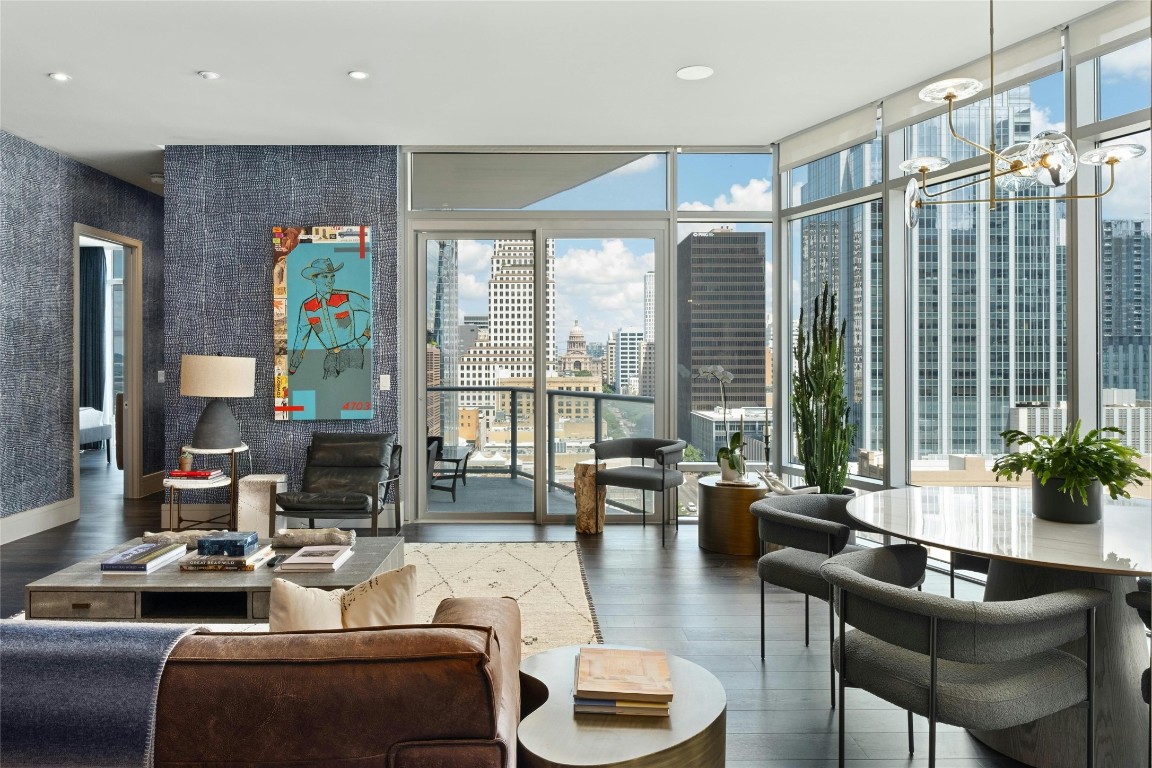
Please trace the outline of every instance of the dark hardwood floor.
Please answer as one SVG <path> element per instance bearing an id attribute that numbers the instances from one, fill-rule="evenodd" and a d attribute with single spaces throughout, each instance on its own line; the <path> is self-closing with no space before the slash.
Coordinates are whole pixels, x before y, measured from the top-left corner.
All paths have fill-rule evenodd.
<path id="1" fill-rule="evenodd" d="M 570 527 L 521 524 L 422 524 L 405 525 L 402 533 L 408 541 L 534 541 L 579 540 L 597 618 L 606 642 L 663 648 L 711 670 L 728 691 L 727 763 L 730 768 L 830 768 L 836 764 L 836 712 L 829 708 L 827 613 L 825 603 L 812 602 L 812 644 L 803 645 L 803 601 L 799 595 L 775 588 L 768 589 L 768 645 L 765 662 L 759 658 L 759 586 L 753 558 L 709 554 L 697 546 L 695 525 L 682 525 L 678 534 L 669 529 L 667 546 L 661 548 L 659 526 L 609 526 L 601 536 L 578 535 Z M 0 546 L 0 598 L 4 617 L 23 609 L 23 585 L 159 525 L 159 498 L 125 501 L 119 491 L 119 474 L 86 453 L 82 458 L 82 512 L 80 521 Z M 916 717 L 916 757 L 906 755 L 905 712 L 860 691 L 849 690 L 847 698 L 848 765 L 859 768 L 927 766 L 927 722 Z M 1014 768 L 1020 764 L 995 754 L 959 729 L 941 725 L 938 736 L 939 768 Z M 947 577 L 932 573 L 925 589 L 947 595 Z M 965 583 L 961 597 L 978 598 L 978 587 Z"/>

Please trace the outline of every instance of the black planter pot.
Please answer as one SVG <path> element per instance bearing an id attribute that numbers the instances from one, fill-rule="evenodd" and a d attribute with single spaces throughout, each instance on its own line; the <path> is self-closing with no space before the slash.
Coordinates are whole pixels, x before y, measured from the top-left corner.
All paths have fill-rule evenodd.
<path id="1" fill-rule="evenodd" d="M 1087 491 L 1088 500 L 1086 504 L 1081 502 L 1078 496 L 1071 496 L 1058 490 L 1064 480 L 1060 478 L 1051 478 L 1043 485 L 1033 476 L 1032 485 L 1032 507 L 1034 515 L 1040 519 L 1061 523 L 1088 524 L 1098 522 L 1101 518 L 1101 499 L 1102 487 L 1099 482 L 1092 482 Z"/>

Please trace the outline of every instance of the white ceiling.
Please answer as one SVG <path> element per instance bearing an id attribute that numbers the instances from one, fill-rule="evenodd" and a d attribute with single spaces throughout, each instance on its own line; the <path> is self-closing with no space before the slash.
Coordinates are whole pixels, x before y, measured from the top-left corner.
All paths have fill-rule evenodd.
<path id="1" fill-rule="evenodd" d="M 656 146 L 764 145 L 983 56 L 988 50 L 988 5 L 982 0 L 712 0 L 564 1 L 225 0 L 67 1 L 4 0 L 0 5 L 0 128 L 153 191 L 148 174 L 162 170 L 161 144 L 339 144 Z M 996 5 L 997 49 L 1107 5 L 1106 0 L 999 0 Z M 673 73 L 688 64 L 708 64 L 717 74 L 705 81 L 681 82 Z M 372 74 L 366 81 L 352 81 L 345 73 L 356 68 Z M 65 71 L 75 79 L 60 85 L 45 75 Z M 217 70 L 222 79 L 202 81 L 197 70 Z"/>

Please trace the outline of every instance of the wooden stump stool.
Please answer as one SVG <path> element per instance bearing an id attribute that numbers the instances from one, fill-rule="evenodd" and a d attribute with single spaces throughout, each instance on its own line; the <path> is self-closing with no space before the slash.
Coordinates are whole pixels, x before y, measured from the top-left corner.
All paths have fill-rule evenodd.
<path id="1" fill-rule="evenodd" d="M 606 490 L 604 486 L 597 487 L 595 483 L 596 462 L 592 460 L 585 460 L 576 463 L 574 467 L 574 484 L 576 508 L 576 517 L 575 530 L 579 533 L 602 533 L 604 528 Z M 599 465 L 602 469 L 605 465 L 602 461 Z"/>

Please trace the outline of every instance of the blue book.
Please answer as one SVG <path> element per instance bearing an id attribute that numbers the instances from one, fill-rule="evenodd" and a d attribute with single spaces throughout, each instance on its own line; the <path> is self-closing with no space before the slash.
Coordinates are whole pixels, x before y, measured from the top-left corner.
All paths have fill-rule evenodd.
<path id="1" fill-rule="evenodd" d="M 258 544 L 258 536 L 256 532 L 226 532 L 212 533 L 200 538 L 197 543 L 197 553 L 202 556 L 216 556 L 245 557 L 255 552 Z"/>

